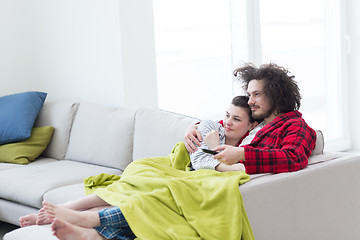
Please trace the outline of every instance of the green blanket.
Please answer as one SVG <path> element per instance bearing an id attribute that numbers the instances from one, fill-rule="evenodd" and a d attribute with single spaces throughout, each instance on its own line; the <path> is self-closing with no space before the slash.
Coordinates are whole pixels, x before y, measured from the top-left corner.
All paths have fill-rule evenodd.
<path id="1" fill-rule="evenodd" d="M 120 179 L 108 186 L 107 176 L 101 175 L 84 179 L 87 186 L 91 185 L 91 189 L 88 193 L 92 192 L 99 179 L 99 184 L 95 194 L 113 206 L 118 206 L 122 211 L 132 230 L 138 239 L 154 240 L 163 239 L 254 239 L 252 231 L 244 208 L 241 195 L 238 186 L 250 180 L 249 176 L 243 172 L 230 172 L 222 173 L 212 170 L 204 170 L 190 171 L 190 162 L 189 155 L 183 143 L 178 143 L 167 157 L 146 158 L 134 161 L 126 168 Z M 101 186 L 104 181 L 106 186 Z"/>

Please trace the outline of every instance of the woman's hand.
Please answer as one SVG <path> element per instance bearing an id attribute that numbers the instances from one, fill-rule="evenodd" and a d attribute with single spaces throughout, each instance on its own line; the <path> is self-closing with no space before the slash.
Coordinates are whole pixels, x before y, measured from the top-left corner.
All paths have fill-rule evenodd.
<path id="1" fill-rule="evenodd" d="M 202 144 L 199 142 L 203 141 L 201 134 L 197 129 L 197 125 L 192 125 L 188 127 L 185 132 L 184 139 L 185 146 L 188 151 L 188 152 L 193 153 L 196 151 L 197 151 L 197 146 L 199 146 Z"/>
<path id="2" fill-rule="evenodd" d="M 246 170 L 244 164 L 240 163 L 238 163 L 231 165 L 226 165 L 222 163 L 218 164 L 215 168 L 215 170 L 222 172 L 235 171 L 243 171 L 245 172 Z"/>
<path id="3" fill-rule="evenodd" d="M 214 130 L 210 131 L 212 132 L 208 132 L 204 139 L 204 141 L 209 148 L 210 149 L 212 149 L 220 145 L 220 141 L 219 132 Z"/>
<path id="4" fill-rule="evenodd" d="M 223 163 L 227 165 L 231 165 L 235 164 L 239 162 L 239 160 L 245 160 L 244 148 L 227 145 L 221 145 L 211 150 L 218 151 L 222 151 L 214 156 L 214 158 Z"/>

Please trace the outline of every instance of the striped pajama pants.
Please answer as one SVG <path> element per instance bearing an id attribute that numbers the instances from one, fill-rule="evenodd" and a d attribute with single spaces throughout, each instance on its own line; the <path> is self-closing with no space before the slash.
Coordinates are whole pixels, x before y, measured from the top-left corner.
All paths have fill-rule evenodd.
<path id="1" fill-rule="evenodd" d="M 100 227 L 95 227 L 94 229 L 101 235 L 107 239 L 122 239 L 126 240 L 130 239 L 134 239 L 136 238 L 121 211 L 118 207 L 112 207 L 104 209 L 103 209 L 99 211 L 100 223 Z"/>

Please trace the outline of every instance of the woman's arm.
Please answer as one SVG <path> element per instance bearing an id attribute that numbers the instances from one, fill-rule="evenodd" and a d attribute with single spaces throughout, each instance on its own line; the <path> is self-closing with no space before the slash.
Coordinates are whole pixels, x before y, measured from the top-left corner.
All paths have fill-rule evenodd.
<path id="1" fill-rule="evenodd" d="M 213 130 L 209 132 L 208 132 L 204 138 L 204 142 L 205 142 L 209 149 L 212 149 L 220 145 L 220 143 L 219 132 L 214 130 Z"/>
<path id="2" fill-rule="evenodd" d="M 209 149 L 209 148 L 204 140 L 198 147 L 198 150 L 193 153 L 190 154 L 190 158 L 192 166 L 195 170 L 202 169 L 215 169 L 215 168 L 220 162 L 213 158 L 213 155 L 209 154 L 206 153 L 202 151 L 202 148 Z M 210 133 L 214 130 L 218 135 L 217 137 L 219 142 L 218 144 L 226 142 L 225 141 L 225 136 L 223 127 L 218 123 L 213 121 L 207 120 L 203 120 L 198 126 L 198 130 L 201 134 L 203 139 L 205 139 L 205 136 L 209 133 Z"/>
<path id="3" fill-rule="evenodd" d="M 244 164 L 240 163 L 232 164 L 234 165 L 228 165 L 221 163 L 215 167 L 215 170 L 222 172 L 233 171 L 244 171 L 244 172 L 246 171 L 245 168 Z"/>

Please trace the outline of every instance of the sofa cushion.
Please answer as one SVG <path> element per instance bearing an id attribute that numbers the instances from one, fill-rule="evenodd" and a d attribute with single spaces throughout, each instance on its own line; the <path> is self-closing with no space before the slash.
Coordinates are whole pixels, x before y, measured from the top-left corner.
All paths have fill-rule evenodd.
<path id="1" fill-rule="evenodd" d="M 73 125 L 70 138 L 68 150 L 66 155 L 66 159 L 90 163 L 104 166 L 117 168 L 123 170 L 132 160 L 132 149 L 134 122 L 134 112 L 130 110 L 118 108 L 112 108 L 104 106 L 86 103 L 81 103 L 78 109 Z"/>
<path id="2" fill-rule="evenodd" d="M 35 160 L 46 148 L 53 134 L 54 128 L 50 126 L 42 127 L 33 128 L 31 134 L 30 138 L 19 142 L 5 144 L 0 146 L 0 162 L 12 163 L 19 164 L 27 164 L 31 161 Z"/>
<path id="3" fill-rule="evenodd" d="M 24 92 L 11 95 L 0 97 L 0 144 L 3 144 L 20 141 L 29 138 L 36 118 L 43 105 L 47 94 L 42 92 Z"/>
<path id="4" fill-rule="evenodd" d="M 78 106 L 78 104 L 74 103 L 67 103 L 63 102 L 55 103 L 49 102 L 45 103 L 38 116 L 35 123 L 35 126 L 53 126 L 55 129 L 52 139 L 47 148 L 41 156 L 58 159 L 64 159 L 67 151 L 69 140 L 71 128 Z"/>
<path id="5" fill-rule="evenodd" d="M 0 166 L 0 171 L 3 170 L 11 168 L 13 168 L 21 166 L 21 165 L 9 163 L 1 163 Z"/>
<path id="6" fill-rule="evenodd" d="M 162 110 L 155 108 L 144 108 L 146 107 L 137 109 L 135 120 L 134 145 L 133 156 L 134 160 L 147 157 L 164 156 L 168 155 L 170 153 L 177 142 L 183 141 L 184 133 L 187 127 L 199 121 L 199 119 L 197 119 L 179 114 Z"/>
<path id="7" fill-rule="evenodd" d="M 81 183 L 74 184 L 61 187 L 51 190 L 45 193 L 43 197 L 44 200 L 55 204 L 59 204 L 70 201 L 76 200 L 80 198 L 85 196 L 85 194 L 84 185 L 82 181 Z M 122 172 L 119 170 L 115 170 L 115 168 L 113 174 L 120 175 Z"/>
<path id="8" fill-rule="evenodd" d="M 1 171 L 0 178 L 0 182 L 7 184 L 0 184 L 0 198 L 15 202 L 32 207 L 40 208 L 45 194 L 53 190 L 64 186 L 82 183 L 84 178 L 102 173 L 115 174 L 119 174 L 122 172 L 117 169 L 104 167 L 73 161 L 62 160 L 60 161 L 57 160 L 48 162 L 46 161 L 41 164 L 42 158 L 36 161 L 18 168 L 10 168 Z"/>

